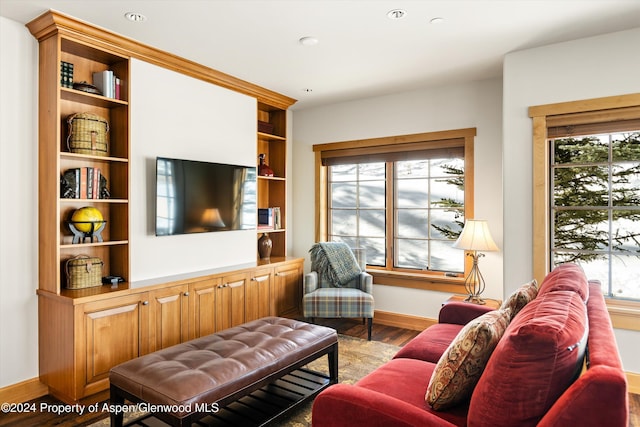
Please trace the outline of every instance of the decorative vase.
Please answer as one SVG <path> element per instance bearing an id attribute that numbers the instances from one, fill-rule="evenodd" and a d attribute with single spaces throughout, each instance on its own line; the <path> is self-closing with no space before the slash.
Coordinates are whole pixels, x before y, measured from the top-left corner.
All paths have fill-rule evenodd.
<path id="1" fill-rule="evenodd" d="M 258 173 L 259 176 L 273 177 L 274 173 L 272 169 L 265 163 L 265 160 L 266 154 L 262 153 L 263 154 L 259 154 L 259 158 Z"/>
<path id="2" fill-rule="evenodd" d="M 272 249 L 273 243 L 268 234 L 264 233 L 258 240 L 258 252 L 261 259 L 269 259 Z"/>

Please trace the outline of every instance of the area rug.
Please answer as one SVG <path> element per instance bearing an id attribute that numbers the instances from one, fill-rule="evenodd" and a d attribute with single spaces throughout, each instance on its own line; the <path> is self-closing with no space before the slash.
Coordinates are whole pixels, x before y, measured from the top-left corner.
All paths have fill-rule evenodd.
<path id="1" fill-rule="evenodd" d="M 339 349 L 338 363 L 339 367 L 339 383 L 353 384 L 379 366 L 388 361 L 399 351 L 400 347 L 380 342 L 365 340 L 344 335 L 338 335 Z M 278 423 L 278 426 L 289 427 L 306 427 L 311 426 L 311 414 L 312 402 L 308 402 L 293 412 L 287 417 Z M 308 369 L 328 374 L 328 361 L 326 355 L 306 365 Z M 107 418 L 90 425 L 89 427 L 105 427 L 110 426 L 110 422 Z M 140 414 L 128 414 L 125 418 L 125 424 L 130 415 L 136 418 Z"/>

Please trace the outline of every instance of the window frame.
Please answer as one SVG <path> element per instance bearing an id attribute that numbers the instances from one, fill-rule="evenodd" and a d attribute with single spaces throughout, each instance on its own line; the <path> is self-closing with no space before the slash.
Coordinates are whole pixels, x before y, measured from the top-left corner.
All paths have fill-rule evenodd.
<path id="1" fill-rule="evenodd" d="M 394 136 L 337 142 L 312 145 L 315 156 L 315 241 L 326 241 L 328 233 L 328 167 L 323 164 L 330 158 L 344 158 L 366 155 L 374 156 L 381 153 L 409 153 L 424 150 L 455 148 L 464 148 L 465 180 L 465 219 L 474 218 L 474 139 L 476 135 L 476 128 L 461 129 Z M 389 270 L 377 267 L 368 267 L 367 271 L 373 275 L 376 283 L 385 285 L 465 294 L 464 279 L 472 267 L 471 257 L 464 256 L 465 272 L 458 277 L 449 277 L 440 272 L 405 270 L 399 269 Z M 387 238 L 387 257 L 392 256 L 393 236 Z M 393 215 L 393 211 L 387 208 L 387 216 Z M 393 219 L 388 217 L 387 222 Z"/>
<path id="2" fill-rule="evenodd" d="M 640 93 L 535 106 L 529 107 L 529 116 L 532 120 L 533 132 L 533 166 L 533 186 L 532 194 L 533 210 L 532 214 L 533 268 L 534 277 L 540 283 L 551 270 L 550 247 L 551 226 L 549 217 L 550 195 L 550 156 L 548 140 L 548 129 L 553 126 L 570 125 L 574 123 L 600 123 L 605 121 L 640 119 Z M 614 327 L 633 330 L 640 330 L 640 301 L 621 300 L 606 297 L 606 301 L 609 313 Z"/>

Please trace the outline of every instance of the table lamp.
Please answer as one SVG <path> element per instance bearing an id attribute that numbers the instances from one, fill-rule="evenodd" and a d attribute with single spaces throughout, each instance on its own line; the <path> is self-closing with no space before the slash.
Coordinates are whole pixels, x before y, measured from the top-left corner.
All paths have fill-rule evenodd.
<path id="1" fill-rule="evenodd" d="M 469 296 L 464 300 L 478 304 L 485 304 L 484 299 L 480 297 L 485 288 L 485 284 L 484 279 L 478 267 L 478 259 L 484 255 L 481 251 L 497 251 L 499 249 L 492 238 L 488 226 L 487 221 L 483 220 L 468 219 L 459 237 L 452 246 L 458 248 L 468 251 L 466 255 L 473 257 L 473 265 L 471 270 L 465 281 L 465 288 Z"/>

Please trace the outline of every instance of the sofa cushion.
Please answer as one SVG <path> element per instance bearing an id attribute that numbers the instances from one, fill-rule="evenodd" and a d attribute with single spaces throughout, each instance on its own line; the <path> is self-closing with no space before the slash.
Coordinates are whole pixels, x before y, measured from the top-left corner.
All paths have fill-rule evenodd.
<path id="1" fill-rule="evenodd" d="M 357 382 L 356 386 L 368 389 L 389 396 L 420 409 L 435 414 L 440 418 L 458 426 L 466 426 L 466 416 L 468 409 L 468 405 L 461 405 L 444 412 L 436 412 L 426 404 L 424 397 L 429 378 L 436 365 L 432 363 L 413 359 L 401 358 L 392 360 L 384 364 Z M 402 419 L 402 414 L 398 413 L 398 417 Z M 417 375 L 418 372 L 426 375 Z M 365 424 L 358 421 L 356 424 Z M 346 424 L 352 424 L 351 420 Z M 368 426 L 374 423 L 367 423 Z"/>
<path id="2" fill-rule="evenodd" d="M 589 296 L 589 287 L 587 279 L 583 269 L 579 265 L 572 263 L 567 263 L 556 266 L 544 279 L 539 288 L 538 295 L 545 294 L 549 292 L 560 291 L 570 291 L 578 293 L 581 297 L 582 301 L 586 303 Z"/>
<path id="3" fill-rule="evenodd" d="M 524 284 L 511 294 L 503 303 L 500 308 L 502 309 L 507 308 L 511 309 L 512 318 L 517 315 L 524 306 L 534 299 L 535 299 L 538 293 L 537 281 L 535 279 L 530 282 Z"/>
<path id="4" fill-rule="evenodd" d="M 541 295 L 524 307 L 512 321 L 489 361 L 472 395 L 469 412 L 469 426 L 479 425 L 504 426 L 534 426 L 576 377 L 584 354 L 583 350 L 588 330 L 586 306 L 577 292 L 559 290 Z"/>
<path id="5" fill-rule="evenodd" d="M 434 410 L 441 410 L 454 406 L 469 397 L 482 373 L 489 358 L 506 329 L 511 318 L 511 309 L 507 309 L 491 311 L 466 324 L 440 358 L 431 377 L 425 398 Z"/>
<path id="6" fill-rule="evenodd" d="M 394 358 L 411 358 L 436 363 L 463 327 L 463 325 L 455 324 L 446 324 L 440 323 L 431 326 L 423 331 L 404 346 L 397 352 Z"/>

